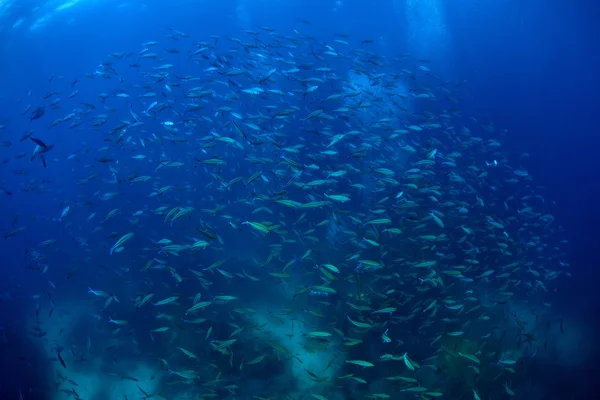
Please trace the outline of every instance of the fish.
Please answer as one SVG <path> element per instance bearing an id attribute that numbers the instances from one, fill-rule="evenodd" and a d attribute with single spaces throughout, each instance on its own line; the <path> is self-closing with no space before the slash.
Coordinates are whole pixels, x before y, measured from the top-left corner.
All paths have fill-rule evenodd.
<path id="1" fill-rule="evenodd" d="M 122 247 L 123 244 L 129 240 L 134 236 L 134 235 L 133 231 L 124 235 L 120 238 L 115 243 L 110 249 L 110 255 L 112 255 L 114 251 Z"/>
<path id="2" fill-rule="evenodd" d="M 360 366 L 364 368 L 370 367 L 374 367 L 374 364 L 371 363 L 367 361 L 361 360 L 346 360 L 346 363 L 354 364 Z"/>

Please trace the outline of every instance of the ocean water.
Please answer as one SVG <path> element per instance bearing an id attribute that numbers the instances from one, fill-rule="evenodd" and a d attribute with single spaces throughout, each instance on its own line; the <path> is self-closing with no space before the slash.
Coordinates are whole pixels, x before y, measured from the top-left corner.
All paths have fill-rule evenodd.
<path id="1" fill-rule="evenodd" d="M 597 41 L 600 7 L 593 2 L 556 4 L 540 1 L 277 1 L 273 0 L 197 1 L 0 1 L 0 207 L 2 266 L 0 274 L 0 399 L 386 399 L 581 399 L 594 398 L 599 367 L 596 227 L 600 224 L 596 118 L 600 60 Z"/>

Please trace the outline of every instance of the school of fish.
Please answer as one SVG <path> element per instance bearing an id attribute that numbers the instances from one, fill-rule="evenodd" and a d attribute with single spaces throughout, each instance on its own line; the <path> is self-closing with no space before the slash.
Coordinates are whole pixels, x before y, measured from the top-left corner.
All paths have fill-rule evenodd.
<path id="1" fill-rule="evenodd" d="M 52 338 L 57 392 L 66 398 L 87 399 L 86 386 L 69 374 L 100 359 L 107 379 L 135 382 L 140 399 L 261 399 L 520 398 L 527 380 L 524 364 L 544 348 L 538 327 L 519 318 L 514 307 L 530 307 L 538 314 L 550 313 L 557 279 L 570 276 L 562 231 L 552 214 L 555 206 L 527 171 L 528 154 L 512 154 L 501 146 L 507 131 L 460 112 L 460 95 L 466 82 L 436 77 L 434 63 L 404 53 L 390 58 L 373 52 L 373 41 L 340 34 L 328 39 L 310 37 L 308 21 L 283 34 L 267 26 L 239 32 L 239 36 L 195 38 L 176 30 L 136 48 L 112 53 L 93 70 L 75 77 L 50 76 L 51 92 L 30 94 L 23 102 L 22 118 L 32 128 L 11 140 L 3 133 L 4 156 L 14 149 L 18 164 L 13 174 L 50 177 L 24 179 L 20 187 L 2 186 L 3 193 L 13 196 L 45 196 L 43 207 L 56 210 L 46 221 L 43 241 L 27 244 L 26 264 L 32 279 L 48 288 L 35 300 L 33 335 L 42 342 L 61 322 L 68 301 L 93 309 L 85 314 L 83 333 Z M 4 233 L 5 242 L 22 239 L 42 217 L 32 210 L 32 218 L 18 218 Z M 145 386 L 147 379 L 128 370 L 136 360 L 154 365 L 157 390 Z M 256 393 L 249 387 L 255 379 L 263 382 Z M 510 324 L 516 326 L 516 336 L 506 334 Z M 107 87 L 98 94 L 87 87 Z M 80 149 L 69 154 L 60 148 Z"/>

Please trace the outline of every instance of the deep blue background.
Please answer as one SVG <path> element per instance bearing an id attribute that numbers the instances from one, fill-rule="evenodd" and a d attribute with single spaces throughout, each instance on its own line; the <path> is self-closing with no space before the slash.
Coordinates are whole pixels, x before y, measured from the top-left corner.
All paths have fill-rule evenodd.
<path id="1" fill-rule="evenodd" d="M 570 241 L 570 260 L 573 278 L 563 281 L 556 306 L 594 325 L 600 308 L 600 255 L 598 241 L 600 222 L 600 167 L 598 127 L 600 76 L 600 6 L 596 1 L 520 0 L 449 0 L 439 2 L 447 34 L 444 54 L 431 54 L 432 69 L 444 72 L 444 79 L 465 80 L 460 107 L 464 114 L 509 130 L 503 141 L 506 148 L 516 154 L 527 152 L 530 156 L 527 167 L 538 185 L 545 186 L 546 201 L 557 201 L 556 222 L 563 226 Z M 117 9 L 114 2 L 83 4 L 52 18 L 44 28 L 29 33 L 30 19 L 39 16 L 41 11 L 32 12 L 32 2 L 19 2 L 10 15 L 1 16 L 0 45 L 0 123 L 15 131 L 1 133 L 18 137 L 28 127 L 19 113 L 28 102 L 24 92 L 31 89 L 37 98 L 50 89 L 49 77 L 54 74 L 70 80 L 94 69 L 111 52 L 139 51 L 142 42 L 162 39 L 168 27 L 189 33 L 193 40 L 200 40 L 209 35 L 238 36 L 240 20 L 236 11 L 239 2 L 222 0 L 205 2 L 149 1 Z M 382 1 L 346 1 L 334 12 L 334 1 L 320 0 L 275 2 L 247 0 L 248 28 L 267 24 L 284 33 L 294 28 L 331 41 L 334 32 L 345 32 L 357 39 L 385 39 L 385 46 L 378 49 L 395 56 L 416 45 L 407 38 L 407 8 L 402 2 Z M 31 215 L 28 195 L 0 199 L 2 229 L 6 231 L 14 214 Z M 65 155 L 79 147 L 80 139 L 63 137 L 61 149 Z M 18 279 L 6 264 L 2 272 L 2 290 Z M 3 165 L 1 183 L 18 186 L 17 177 L 7 173 L 11 165 Z M 17 30 L 9 27 L 20 17 L 30 18 Z M 308 27 L 295 21 L 299 17 L 309 19 L 313 24 Z M 10 149 L 0 149 L 0 159 L 10 158 Z M 2 256 L 9 261 L 10 253 Z M 98 92 L 103 90 L 98 80 Z"/>

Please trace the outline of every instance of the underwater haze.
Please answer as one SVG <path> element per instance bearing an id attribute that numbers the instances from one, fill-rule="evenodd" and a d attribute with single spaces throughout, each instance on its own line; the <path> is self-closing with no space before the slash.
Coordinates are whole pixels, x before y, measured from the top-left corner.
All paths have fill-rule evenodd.
<path id="1" fill-rule="evenodd" d="M 191 0 L 153 1 L 83 0 L 61 1 L 0 0 L 0 207 L 0 251 L 0 400 L 268 399 L 325 400 L 356 399 L 594 399 L 600 368 L 597 228 L 600 224 L 600 191 L 597 124 L 600 59 L 600 6 L 593 1 L 443 0 Z"/>

